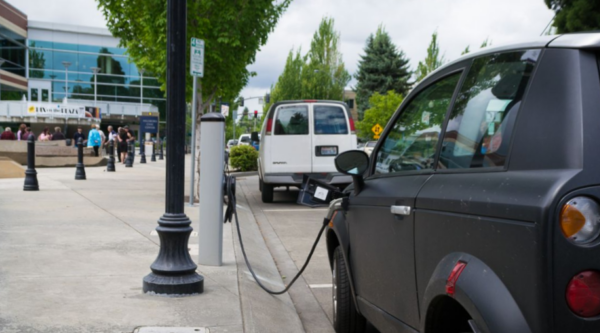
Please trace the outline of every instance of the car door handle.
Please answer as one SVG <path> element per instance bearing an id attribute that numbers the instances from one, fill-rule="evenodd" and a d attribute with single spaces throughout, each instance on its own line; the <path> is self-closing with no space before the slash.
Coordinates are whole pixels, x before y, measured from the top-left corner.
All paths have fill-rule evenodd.
<path id="1" fill-rule="evenodd" d="M 411 207 L 409 206 L 392 205 L 391 208 L 391 213 L 397 215 L 410 215 L 411 211 Z"/>

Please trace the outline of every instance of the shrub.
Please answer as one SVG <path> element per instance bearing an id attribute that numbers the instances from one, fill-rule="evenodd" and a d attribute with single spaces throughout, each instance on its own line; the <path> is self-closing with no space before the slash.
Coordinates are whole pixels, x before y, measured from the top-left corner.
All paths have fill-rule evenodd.
<path id="1" fill-rule="evenodd" d="M 230 162 L 231 166 L 242 171 L 253 171 L 257 170 L 257 165 L 258 151 L 254 147 L 247 145 L 239 145 L 231 148 L 230 157 Z"/>

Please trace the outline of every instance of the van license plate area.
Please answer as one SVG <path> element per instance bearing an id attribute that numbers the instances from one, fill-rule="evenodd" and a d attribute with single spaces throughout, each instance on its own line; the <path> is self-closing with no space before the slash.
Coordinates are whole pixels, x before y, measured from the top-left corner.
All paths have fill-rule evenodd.
<path id="1" fill-rule="evenodd" d="M 338 154 L 338 146 L 316 146 L 316 156 L 337 156 Z"/>

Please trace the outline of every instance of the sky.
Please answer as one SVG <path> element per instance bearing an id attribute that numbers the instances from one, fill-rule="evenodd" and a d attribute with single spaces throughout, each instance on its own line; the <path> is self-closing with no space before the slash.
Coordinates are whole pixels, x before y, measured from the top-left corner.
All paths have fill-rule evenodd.
<path id="1" fill-rule="evenodd" d="M 268 41 L 257 54 L 255 63 L 248 66 L 248 70 L 258 73 L 239 94 L 248 100 L 245 104 L 251 111 L 258 110 L 262 114 L 262 108 L 257 99 L 247 99 L 254 96 L 263 96 L 276 81 L 284 68 L 286 57 L 291 49 L 301 48 L 303 55 L 309 50 L 312 37 L 323 17 L 334 18 L 336 31 L 340 34 L 340 48 L 346 68 L 350 74 L 356 73 L 366 40 L 382 24 L 397 48 L 402 51 L 409 60 L 411 70 L 415 70 L 419 61 L 424 59 L 433 32 L 437 31 L 440 48 L 447 62 L 456 59 L 467 46 L 474 52 L 484 40 L 489 39 L 493 46 L 512 43 L 533 38 L 539 36 L 555 14 L 546 7 L 544 0 L 335 0 L 294 0 L 280 19 L 275 29 L 270 35 Z M 86 26 L 105 27 L 105 21 L 94 0 L 6 0 L 26 14 L 30 20 L 67 23 Z M 350 89 L 357 83 L 354 79 L 348 84 Z"/>

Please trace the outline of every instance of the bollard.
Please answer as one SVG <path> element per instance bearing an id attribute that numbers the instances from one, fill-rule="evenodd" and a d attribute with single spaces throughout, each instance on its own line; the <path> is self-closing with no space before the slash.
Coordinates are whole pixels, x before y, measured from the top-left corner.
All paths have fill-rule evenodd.
<path id="1" fill-rule="evenodd" d="M 164 159 L 163 154 L 163 142 L 161 138 L 159 141 L 160 148 L 159 155 L 159 160 L 163 160 Z"/>
<path id="2" fill-rule="evenodd" d="M 130 154 L 131 156 L 131 161 L 132 167 L 135 161 L 135 140 L 131 140 L 132 147 L 131 150 Z"/>
<path id="3" fill-rule="evenodd" d="M 141 142 L 140 140 L 140 148 L 141 156 L 140 163 L 143 164 L 148 163 L 146 162 L 145 147 L 145 139 L 142 138 Z"/>
<path id="4" fill-rule="evenodd" d="M 151 141 L 153 142 L 153 147 L 151 159 L 151 162 L 156 162 L 156 143 L 155 141 Z"/>
<path id="5" fill-rule="evenodd" d="M 225 119 L 222 114 L 213 112 L 203 115 L 200 120 L 201 124 L 201 133 L 200 188 L 199 198 L 200 202 L 200 222 L 198 232 L 199 252 L 198 263 L 203 265 L 222 266 L 223 216 L 224 137 Z"/>
<path id="6" fill-rule="evenodd" d="M 128 141 L 127 144 L 127 154 L 125 163 L 125 167 L 132 167 L 133 165 L 133 154 L 132 150 L 133 145 L 132 141 Z"/>
<path id="7" fill-rule="evenodd" d="M 110 140 L 109 143 L 109 159 L 107 165 L 107 172 L 114 172 L 116 171 L 115 167 L 114 148 L 114 140 Z"/>
<path id="8" fill-rule="evenodd" d="M 24 188 L 22 189 L 25 191 L 39 191 L 39 186 L 37 178 L 37 173 L 35 169 L 35 137 L 32 133 L 28 138 L 27 149 L 27 168 L 25 172 Z"/>
<path id="9" fill-rule="evenodd" d="M 76 165 L 76 170 L 75 179 L 78 180 L 86 180 L 86 175 L 83 162 L 83 142 L 82 138 L 79 138 L 77 142 L 78 148 L 78 162 Z"/>

